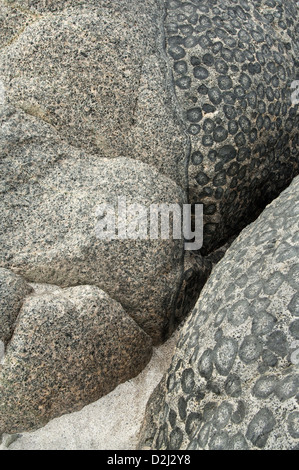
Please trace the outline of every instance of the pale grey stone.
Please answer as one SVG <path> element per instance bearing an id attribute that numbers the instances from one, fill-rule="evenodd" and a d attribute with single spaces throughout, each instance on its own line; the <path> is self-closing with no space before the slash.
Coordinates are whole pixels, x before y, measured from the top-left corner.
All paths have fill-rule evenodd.
<path id="1" fill-rule="evenodd" d="M 57 294 L 34 295 L 26 299 L 20 312 L 13 337 L 8 346 L 0 372 L 1 389 L 0 412 L 0 429 L 10 434 L 40 427 L 52 419 L 66 413 L 79 410 L 84 406 L 98 399 L 112 390 L 119 384 L 137 375 L 149 361 L 152 353 L 152 340 L 127 314 L 119 303 L 95 286 L 80 286 L 63 290 Z"/>

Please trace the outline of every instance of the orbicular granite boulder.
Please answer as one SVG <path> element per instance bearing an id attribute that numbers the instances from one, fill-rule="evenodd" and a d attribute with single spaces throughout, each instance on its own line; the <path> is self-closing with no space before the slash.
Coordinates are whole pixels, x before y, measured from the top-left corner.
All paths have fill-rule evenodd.
<path id="1" fill-rule="evenodd" d="M 175 91 L 187 131 L 190 137 L 191 147 L 188 171 L 189 198 L 192 203 L 204 203 L 205 223 L 204 252 L 209 252 L 235 232 L 245 226 L 258 212 L 287 186 L 298 171 L 298 107 L 291 99 L 291 83 L 298 78 L 298 2 L 294 0 L 281 1 L 271 0 L 196 0 L 188 2 L 169 0 L 166 4 L 165 28 L 167 56 L 173 70 Z"/>
<path id="2" fill-rule="evenodd" d="M 26 300 L 19 314 L 13 337 L 7 348 L 0 372 L 0 430 L 11 433 L 37 428 L 45 424 L 51 419 L 71 411 L 78 410 L 108 393 L 120 383 L 132 378 L 142 371 L 150 359 L 152 352 L 152 340 L 126 313 L 120 304 L 95 286 L 80 286 L 67 289 L 60 289 L 30 296 Z"/>
<path id="3" fill-rule="evenodd" d="M 219 449 L 298 449 L 299 427 L 298 387 L 299 383 L 299 237 L 299 178 L 296 178 L 289 188 L 267 207 L 259 218 L 245 229 L 228 250 L 223 258 L 214 269 L 202 292 L 194 310 L 181 331 L 179 341 L 169 371 L 150 401 L 141 436 L 140 447 L 149 447 L 153 449 Z"/>
<path id="4" fill-rule="evenodd" d="M 28 283 L 27 283 L 19 276 L 6 269 L 0 269 L 0 339 L 5 345 L 9 341 L 13 333 L 14 325 L 21 307 L 26 296 L 29 295 L 32 289 Z"/>

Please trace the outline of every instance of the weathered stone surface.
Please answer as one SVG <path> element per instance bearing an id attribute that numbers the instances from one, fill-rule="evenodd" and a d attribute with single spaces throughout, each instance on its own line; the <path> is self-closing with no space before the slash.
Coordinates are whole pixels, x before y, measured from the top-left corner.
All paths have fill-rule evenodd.
<path id="1" fill-rule="evenodd" d="M 298 445 L 298 398 L 299 370 L 296 314 L 294 307 L 299 286 L 298 280 L 299 182 L 298 176 L 287 189 L 264 211 L 256 221 L 243 230 L 214 269 L 202 292 L 194 310 L 182 329 L 172 364 L 159 389 L 150 401 L 139 445 L 159 449 L 292 449 Z M 150 410 L 159 410 L 158 415 L 154 415 Z"/>
<path id="2" fill-rule="evenodd" d="M 298 171 L 298 108 L 290 101 L 291 83 L 296 77 L 298 46 L 297 42 L 296 2 L 225 0 L 216 3 L 206 0 L 188 2 L 153 0 L 142 2 L 134 0 L 16 0 L 0 4 L 0 49 L 0 152 L 1 190 L 0 266 L 22 275 L 29 281 L 51 283 L 64 287 L 86 284 L 97 286 L 119 302 L 129 315 L 158 343 L 166 337 L 193 307 L 212 267 L 223 254 L 212 250 L 226 242 L 287 185 Z M 95 235 L 96 209 L 102 203 L 116 204 L 118 196 L 126 196 L 129 203 L 204 203 L 205 217 L 204 253 L 212 255 L 203 259 L 200 253 L 183 255 L 183 241 L 151 240 L 100 241 Z M 243 337 L 240 357 L 248 366 L 261 356 L 269 368 L 287 356 L 285 332 L 270 332 L 266 350 L 262 350 L 257 335 L 277 326 L 272 314 L 263 316 L 264 298 L 260 299 L 259 312 L 249 332 Z M 237 355 L 235 341 L 223 336 L 219 327 L 214 336 L 217 345 L 214 364 L 209 349 L 200 362 L 202 376 L 208 378 L 217 372 L 228 374 L 226 388 L 232 396 L 240 394 L 240 382 L 235 374 L 230 376 Z M 283 276 L 276 272 L 265 287 L 259 281 L 247 284 L 247 273 L 238 279 L 238 287 L 246 286 L 245 298 L 228 313 L 222 308 L 218 315 L 219 326 L 224 317 L 236 328 L 251 318 L 247 308 L 263 291 L 267 302 L 283 282 Z M 237 433 L 231 441 L 222 429 L 214 437 L 212 447 L 241 446 L 244 436 Z M 172 448 L 183 442 L 182 431 L 175 425 L 169 442 Z M 190 436 L 201 418 L 193 414 L 186 419 Z M 295 341 L 298 336 L 298 324 L 295 319 L 288 332 Z M 187 391 L 193 385 L 192 373 L 184 375 L 184 386 Z M 281 260 L 294 256 L 292 247 L 279 253 Z M 297 300 L 294 296 L 288 308 L 297 311 Z M 217 383 L 209 381 L 209 390 L 220 391 Z M 226 289 L 227 297 L 235 291 L 231 282 Z M 236 422 L 241 414 L 239 409 L 232 413 Z M 206 442 L 208 429 L 204 429 L 201 442 Z M 228 351 L 225 364 L 220 359 Z M 173 410 L 170 422 L 176 422 Z M 265 430 L 272 426 L 269 418 Z"/>
<path id="3" fill-rule="evenodd" d="M 170 75 L 163 48 L 162 7 L 152 0 L 143 4 L 126 0 L 121 3 L 97 1 L 75 2 L 14 2 L 15 8 L 34 16 L 34 21 L 0 53 L 0 111 L 1 191 L 4 195 L 1 240 L 3 247 L 0 265 L 25 275 L 30 281 L 47 282 L 68 286 L 79 283 L 96 284 L 117 299 L 157 341 L 163 339 L 173 322 L 174 299 L 182 283 L 183 261 L 182 243 L 152 242 L 142 241 L 103 243 L 99 253 L 94 237 L 95 209 L 104 200 L 113 205 L 119 196 L 126 196 L 131 203 L 187 202 L 184 192 L 176 184 L 186 189 L 188 137 L 182 131 L 181 119 L 177 113 Z M 145 304 L 146 318 L 142 319 L 143 301 L 133 299 L 142 290 Z M 156 257 L 157 271 L 152 275 L 150 265 Z M 157 194 L 155 186 L 160 184 L 162 174 L 167 175 Z M 157 288 L 158 278 L 162 282 L 164 294 Z M 140 161 L 149 164 L 140 171 Z M 164 259 L 159 247 L 168 253 Z M 66 246 L 65 234 L 72 243 Z M 103 186 L 103 173 L 107 179 Z M 68 207 L 66 191 L 70 198 Z"/>
<path id="4" fill-rule="evenodd" d="M 258 212 L 287 186 L 298 172 L 298 107 L 291 100 L 291 83 L 298 77 L 298 4 L 295 0 L 279 1 L 253 0 L 223 0 L 215 2 L 202 0 L 193 2 L 167 1 L 165 22 L 167 54 L 173 69 L 175 90 L 191 144 L 191 153 L 188 172 L 189 180 L 189 195 L 191 203 L 203 203 L 205 207 L 205 227 L 204 248 L 207 253 L 235 232 L 247 225 Z"/>
<path id="5" fill-rule="evenodd" d="M 20 145 L 26 134 L 19 137 L 18 132 L 36 124 L 35 118 L 28 117 L 17 126 L 12 126 L 17 143 L 10 141 L 6 150 L 8 158 L 4 160 L 4 178 L 6 165 L 11 168 L 10 160 L 16 165 L 16 171 L 8 174 L 6 183 L 11 189 L 3 193 L 1 201 L 1 223 L 0 236 L 2 249 L 0 265 L 22 275 L 30 281 L 48 283 L 66 287 L 84 284 L 96 285 L 120 302 L 133 318 L 159 343 L 167 332 L 174 307 L 174 299 L 181 281 L 183 265 L 183 240 L 113 240 L 97 238 L 96 228 L 99 221 L 96 215 L 97 209 L 103 202 L 112 205 L 117 212 L 118 196 L 126 197 L 127 204 L 144 204 L 148 210 L 151 203 L 184 203 L 185 199 L 183 190 L 172 181 L 144 163 L 124 158 L 107 159 L 85 154 L 66 145 L 59 146 L 54 139 L 52 150 L 47 152 L 50 144 L 45 134 L 24 145 Z M 41 128 L 38 121 L 36 132 Z M 21 162 L 19 166 L 17 162 L 19 157 Z M 45 142 L 40 143 L 44 136 Z"/>
<path id="6" fill-rule="evenodd" d="M 6 269 L 0 269 L 0 340 L 6 344 L 12 336 L 16 319 L 25 297 L 32 291 L 32 288 L 19 276 Z"/>
<path id="7" fill-rule="evenodd" d="M 40 17 L 24 30 L 15 41 L 0 54 L 0 78 L 4 83 L 9 102 L 29 114 L 51 124 L 66 142 L 100 156 L 110 157 L 125 156 L 149 163 L 181 184 L 186 186 L 186 138 L 180 130 L 180 120 L 175 115 L 171 86 L 167 81 L 167 70 L 163 53 L 163 41 L 161 34 L 162 13 L 154 0 L 147 2 L 133 2 L 125 0 L 120 6 L 110 4 L 110 8 L 103 2 L 69 2 L 70 9 Z M 44 2 L 39 2 L 47 11 Z"/>
<path id="8" fill-rule="evenodd" d="M 53 418 L 74 410 L 78 410 L 109 392 L 119 384 L 137 375 L 145 366 L 150 359 L 152 352 L 152 339 L 126 314 L 121 305 L 95 286 L 81 286 L 38 295 L 34 295 L 27 298 L 20 312 L 13 337 L 8 346 L 0 373 L 0 429 L 5 432 L 12 433 L 40 427 Z"/>
<path id="9" fill-rule="evenodd" d="M 18 35 L 25 29 L 25 27 L 36 19 L 36 14 L 28 11 L 24 11 L 24 9 L 20 9 L 10 5 L 3 0 L 1 0 L 0 5 L 0 48 L 8 45 L 13 42 Z"/>

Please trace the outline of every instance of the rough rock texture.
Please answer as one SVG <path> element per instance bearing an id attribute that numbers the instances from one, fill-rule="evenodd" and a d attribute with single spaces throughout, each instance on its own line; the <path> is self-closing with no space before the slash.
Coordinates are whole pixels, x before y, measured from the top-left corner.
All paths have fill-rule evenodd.
<path id="1" fill-rule="evenodd" d="M 117 299 L 145 330 L 159 343 L 169 332 L 175 308 L 174 303 L 183 276 L 183 243 L 168 241 L 99 242 L 95 239 L 96 209 L 104 200 L 114 205 L 118 196 L 127 196 L 127 203 L 179 203 L 188 202 L 182 188 L 186 189 L 188 138 L 181 130 L 181 121 L 176 112 L 172 87 L 163 47 L 162 28 L 163 12 L 154 1 L 138 3 L 127 0 L 116 5 L 112 2 L 13 2 L 16 9 L 34 16 L 35 21 L 22 31 L 0 54 L 0 91 L 5 90 L 1 97 L 0 117 L 1 193 L 1 266 L 11 269 L 33 282 L 45 282 L 68 286 L 79 284 L 95 284 Z M 68 8 L 53 14 L 48 12 Z"/>
<path id="2" fill-rule="evenodd" d="M 19 276 L 6 269 L 0 269 L 0 340 L 5 344 L 9 341 L 13 333 L 15 321 L 16 321 L 19 311 L 23 303 L 24 299 L 33 289 Z"/>
<path id="3" fill-rule="evenodd" d="M 35 22 L 27 27 L 0 56 L 0 78 L 4 82 L 9 102 L 29 114 L 51 124 L 63 139 L 72 145 L 98 155 L 109 157 L 124 156 L 148 162 L 179 183 L 186 185 L 186 138 L 180 131 L 179 122 L 175 115 L 173 100 L 166 78 L 167 72 L 162 47 L 163 43 L 159 27 L 163 16 L 153 0 L 146 2 L 134 2 L 134 11 L 130 1 L 121 2 L 122 6 L 110 6 L 102 2 L 69 2 L 70 9 L 38 18 Z"/>
<path id="4" fill-rule="evenodd" d="M 223 0 L 219 1 L 199 0 L 188 2 L 169 0 L 166 4 L 165 22 L 167 53 L 173 68 L 175 90 L 191 143 L 191 154 L 188 173 L 190 202 L 205 204 L 205 226 L 204 249 L 208 252 L 246 225 L 258 212 L 287 186 L 298 171 L 298 108 L 291 101 L 291 83 L 299 71 L 297 59 L 298 51 L 297 45 L 299 28 L 298 17 L 298 3 L 294 0 L 283 1 L 271 0 Z"/>
<path id="5" fill-rule="evenodd" d="M 26 299 L 19 315 L 13 338 L 9 344 L 0 372 L 0 429 L 10 433 L 33 429 L 47 423 L 51 419 L 62 414 L 79 409 L 113 390 L 119 384 L 139 374 L 150 360 L 152 352 L 152 339 L 126 314 L 121 305 L 95 286 L 81 286 L 58 291 L 51 294 L 34 295 Z"/>
<path id="6" fill-rule="evenodd" d="M 120 385 L 106 396 L 76 412 L 64 415 L 51 421 L 47 425 L 40 429 L 19 434 L 3 436 L 2 445 L 0 437 L 0 450 L 59 450 L 134 450 L 138 442 L 138 433 L 149 397 L 169 367 L 177 340 L 178 330 L 174 335 L 162 345 L 153 348 L 153 355 L 150 362 L 138 376 Z"/>
<path id="7" fill-rule="evenodd" d="M 298 263 L 299 245 L 299 178 L 296 178 L 289 188 L 267 207 L 258 220 L 246 228 L 228 250 L 225 256 L 214 269 L 192 314 L 182 329 L 172 364 L 162 384 L 150 402 L 141 437 L 140 446 L 158 449 L 298 449 L 299 428 L 298 389 L 299 317 L 299 267 Z M 160 409 L 159 415 L 154 412 Z"/>
<path id="8" fill-rule="evenodd" d="M 26 11 L 15 7 L 3 0 L 0 0 L 0 49 L 3 47 L 8 45 L 13 42 L 16 37 L 25 29 L 25 27 L 36 19 L 36 14 L 32 12 Z"/>
<path id="9" fill-rule="evenodd" d="M 183 203 L 184 199 L 183 191 L 169 179 L 160 175 L 150 167 L 139 162 L 122 158 L 110 160 L 81 155 L 70 150 L 68 155 L 49 171 L 45 177 L 41 177 L 34 183 L 20 185 L 15 192 L 5 192 L 2 198 L 2 223 L 0 234 L 2 247 L 1 262 L 3 266 L 12 266 L 14 271 L 25 276 L 28 280 L 67 286 L 82 284 L 91 284 L 99 286 L 120 302 L 146 331 L 159 342 L 167 326 L 173 307 L 173 297 L 178 288 L 182 271 L 183 241 L 179 240 L 102 240 L 97 238 L 96 227 L 98 222 L 96 211 L 101 203 L 110 203 L 117 209 L 117 195 L 127 196 L 127 203 L 141 203 L 149 207 L 150 203 L 173 202 Z"/>

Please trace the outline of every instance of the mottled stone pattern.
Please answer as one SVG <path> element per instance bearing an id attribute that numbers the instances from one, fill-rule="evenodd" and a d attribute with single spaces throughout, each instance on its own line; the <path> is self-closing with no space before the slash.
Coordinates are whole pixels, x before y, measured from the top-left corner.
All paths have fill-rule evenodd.
<path id="1" fill-rule="evenodd" d="M 112 390 L 115 386 L 139 373 L 150 358 L 152 343 L 162 342 L 175 327 L 176 300 L 183 281 L 184 259 L 183 240 L 105 240 L 97 238 L 96 228 L 101 219 L 96 210 L 102 202 L 116 208 L 118 196 L 126 197 L 126 202 L 135 204 L 186 203 L 188 136 L 183 130 L 182 118 L 177 110 L 171 74 L 164 47 L 163 4 L 152 0 L 146 2 L 93 0 L 41 1 L 16 0 L 12 2 L 0 2 L 0 151 L 1 182 L 0 265 L 3 273 L 11 271 L 18 281 L 13 290 L 6 277 L 1 289 L 0 318 L 0 340 L 5 342 L 6 348 L 0 379 L 0 432 L 14 432 L 41 426 L 54 417 L 78 409 Z M 29 297 L 20 312 L 24 298 L 28 294 L 26 281 L 47 283 L 48 288 L 37 297 Z M 80 285 L 93 285 L 82 292 L 85 302 L 79 305 L 79 291 L 71 291 L 75 298 L 67 299 L 66 292 L 58 289 Z M 95 311 L 100 314 L 95 322 Z M 52 290 L 49 284 L 59 286 Z"/>
<path id="2" fill-rule="evenodd" d="M 21 307 L 25 298 L 33 289 L 19 276 L 6 269 L 0 269 L 0 340 L 6 344 L 10 339 L 14 329 L 14 325 Z"/>
<path id="3" fill-rule="evenodd" d="M 163 46 L 162 23 L 163 13 L 154 0 L 139 2 L 126 0 L 115 6 L 115 2 L 93 1 L 80 2 L 72 1 L 59 3 L 55 2 L 33 2 L 33 6 L 42 12 L 0 55 L 0 78 L 5 86 L 7 98 L 14 106 L 50 124 L 63 139 L 72 145 L 102 157 L 124 156 L 144 161 L 171 177 L 180 184 L 186 186 L 186 154 L 187 138 L 181 131 L 181 122 L 175 115 L 172 90 L 167 75 Z"/>
<path id="4" fill-rule="evenodd" d="M 144 423 L 140 446 L 158 449 L 298 449 L 299 427 L 298 389 L 299 381 L 298 361 L 299 347 L 299 290 L 298 239 L 299 227 L 299 177 L 267 208 L 257 220 L 246 228 L 227 251 L 224 257 L 214 269 L 190 317 L 182 329 L 172 364 L 159 391 L 150 403 L 149 409 L 161 409 L 159 416 L 147 418 L 148 426 Z"/>
<path id="5" fill-rule="evenodd" d="M 26 26 L 35 20 L 37 16 L 35 13 L 28 11 L 24 11 L 24 9 L 17 8 L 3 0 L 0 0 L 0 49 L 4 47 L 13 42 L 18 35 L 26 28 Z"/>
<path id="6" fill-rule="evenodd" d="M 1 207 L 1 266 L 12 270 L 33 282 L 53 283 L 66 287 L 78 284 L 95 284 L 121 303 L 130 315 L 158 342 L 165 338 L 173 321 L 176 295 L 182 282 L 183 266 L 183 242 L 162 241 L 99 242 L 95 237 L 96 207 L 103 202 L 114 204 L 119 196 L 126 196 L 128 203 L 182 203 L 186 200 L 188 136 L 182 132 L 182 122 L 176 108 L 168 64 L 163 46 L 163 10 L 161 4 L 151 0 L 145 3 L 126 0 L 118 3 L 102 1 L 34 2 L 16 1 L 13 8 L 30 16 L 35 20 L 20 32 L 0 53 L 0 92 L 4 90 L 0 105 Z"/>
<path id="7" fill-rule="evenodd" d="M 30 281 L 54 284 L 66 287 L 85 284 L 96 285 L 120 302 L 141 327 L 150 334 L 156 343 L 162 341 L 167 333 L 183 271 L 183 240 L 123 240 L 97 239 L 96 227 L 100 220 L 97 216 L 97 208 L 103 203 L 110 204 L 117 214 L 118 196 L 126 197 L 127 204 L 142 204 L 149 210 L 150 205 L 170 202 L 181 204 L 186 201 L 183 190 L 170 179 L 165 177 L 148 165 L 125 158 L 101 159 L 83 154 L 70 147 L 64 146 L 63 160 L 49 168 L 44 162 L 39 174 L 30 176 L 30 158 L 25 172 L 21 176 L 25 181 L 17 186 L 15 191 L 5 191 L 2 196 L 0 239 L 2 248 L 0 259 L 1 266 L 12 269 Z M 55 145 L 52 152 L 48 154 L 48 164 L 55 155 Z M 33 159 L 35 168 L 37 160 Z"/>
<path id="8" fill-rule="evenodd" d="M 192 0 L 188 2 L 169 0 L 166 4 L 165 22 L 167 53 L 172 66 L 176 93 L 191 142 L 191 152 L 189 168 L 189 192 L 191 202 L 205 204 L 205 227 L 204 248 L 207 252 L 236 231 L 244 227 L 250 219 L 286 187 L 298 171 L 298 107 L 291 103 L 291 84 L 298 72 L 298 2 L 291 0 L 283 1 L 277 0 Z"/>
<path id="9" fill-rule="evenodd" d="M 298 170 L 298 109 L 290 103 L 290 84 L 296 76 L 297 31 L 295 1 L 195 0 L 188 2 L 156 0 L 139 1 L 133 0 L 0 0 L 0 165 L 1 174 L 0 267 L 23 277 L 5 299 L 2 339 L 8 344 L 1 375 L 0 431 L 37 427 L 53 417 L 81 407 L 139 371 L 148 360 L 151 340 L 156 343 L 163 341 L 192 309 L 213 266 L 221 258 L 236 232 L 289 182 Z M 97 208 L 102 202 L 116 206 L 118 196 L 125 196 L 128 203 L 152 204 L 197 202 L 205 204 L 205 259 L 198 253 L 184 255 L 183 240 L 101 240 L 96 237 Z M 71 291 L 74 299 L 56 290 L 22 301 L 28 293 L 26 281 L 58 285 L 61 289 L 84 285 L 94 286 Z M 246 363 L 246 351 L 253 349 L 250 337 L 239 355 Z M 85 345 L 84 339 L 94 336 L 102 340 L 103 356 L 100 342 Z M 91 324 L 97 309 L 105 312 L 97 324 Z M 188 433 L 194 427 L 191 415 L 188 422 Z M 115 315 L 120 319 L 119 327 L 114 328 Z M 174 427 L 174 439 L 181 433 Z M 57 352 L 57 345 L 61 346 L 61 358 Z M 188 372 L 185 380 L 193 384 Z M 173 410 L 170 422 L 176 422 Z M 225 243 L 224 249 L 213 250 Z M 266 411 L 267 423 L 272 421 Z"/>
<path id="10" fill-rule="evenodd" d="M 78 410 L 108 393 L 120 383 L 138 375 L 149 361 L 152 353 L 152 340 L 126 313 L 121 305 L 95 286 L 81 286 L 33 296 L 27 298 L 20 312 L 12 340 L 9 344 L 0 372 L 0 429 L 8 433 L 14 433 L 39 427 L 56 417 L 68 412 Z"/>

